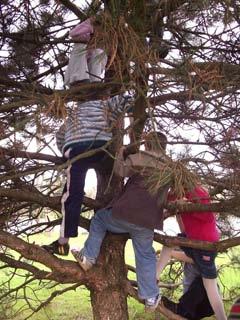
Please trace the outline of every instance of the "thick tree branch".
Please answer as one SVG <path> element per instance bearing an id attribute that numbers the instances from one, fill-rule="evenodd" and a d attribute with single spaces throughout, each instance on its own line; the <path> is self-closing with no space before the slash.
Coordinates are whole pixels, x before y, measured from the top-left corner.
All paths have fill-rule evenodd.
<path id="1" fill-rule="evenodd" d="M 6 155 L 11 157 L 18 158 L 28 159 L 41 160 L 49 162 L 52 162 L 56 164 L 62 164 L 63 162 L 62 158 L 60 157 L 50 155 L 37 152 L 28 152 L 17 149 L 10 149 L 2 147 L 0 147 L 0 159 L 6 156 Z"/>
<path id="2" fill-rule="evenodd" d="M 20 260 L 16 260 L 7 255 L 3 253 L 0 253 L 0 260 L 5 263 L 8 265 L 6 266 L 16 269 L 22 269 L 28 271 L 32 274 L 33 274 L 35 278 L 39 279 L 43 279 L 47 278 L 50 280 L 51 280 L 51 276 L 49 276 L 49 272 L 41 270 L 38 268 L 26 262 L 24 262 Z"/>
<path id="3" fill-rule="evenodd" d="M 13 199 L 17 201 L 29 203 L 36 203 L 44 207 L 48 207 L 51 209 L 56 210 L 60 212 L 61 210 L 60 196 L 52 197 L 46 196 L 40 193 L 32 192 L 29 190 L 24 191 L 19 189 L 14 189 L 0 188 L 0 197 L 6 197 L 10 199 Z M 101 208 L 101 202 L 96 200 L 94 200 L 88 197 L 84 197 L 83 204 L 92 209 L 96 209 Z"/>
<path id="4" fill-rule="evenodd" d="M 221 212 L 228 212 L 233 210 L 233 209 L 237 211 L 239 209 L 240 205 L 240 199 L 238 195 L 227 200 L 221 200 L 218 202 L 212 202 L 208 204 L 194 203 L 178 203 L 176 202 L 168 203 L 167 208 L 168 208 L 170 212 L 176 213 L 176 209 L 179 212 L 185 212 L 198 211 L 202 212 L 207 211 L 212 211 L 220 213 Z M 236 215 L 239 216 L 237 213 L 236 211 Z"/>
<path id="5" fill-rule="evenodd" d="M 154 238 L 155 241 L 167 246 L 174 247 L 178 247 L 182 246 L 200 249 L 203 249 L 213 251 L 223 252 L 230 248 L 234 247 L 240 244 L 240 237 L 231 238 L 217 242 L 212 243 L 212 242 L 203 241 L 191 240 L 186 238 L 169 236 L 158 234 L 155 233 Z"/>
<path id="6" fill-rule="evenodd" d="M 87 18 L 87 17 L 75 4 L 68 0 L 58 0 L 58 2 L 65 6 L 67 8 L 72 12 L 81 20 L 83 20 Z"/>
<path id="7" fill-rule="evenodd" d="M 45 274 L 45 279 L 49 279 L 54 280 L 58 282 L 65 283 L 71 283 L 78 282 L 79 284 L 86 282 L 87 277 L 85 273 L 81 270 L 76 262 L 65 260 L 59 259 L 40 247 L 34 244 L 30 244 L 11 234 L 0 230 L 0 244 L 6 246 L 14 250 L 21 254 L 24 258 L 36 261 L 48 267 L 52 271 L 47 273 L 40 273 L 39 275 L 42 280 Z M 26 269 L 25 265 L 22 263 L 18 265 L 22 268 Z M 28 267 L 27 266 L 27 270 L 30 271 Z M 37 276 L 38 272 L 34 275 Z"/>
<path id="8" fill-rule="evenodd" d="M 188 320 L 178 315 L 173 313 L 167 309 L 160 303 L 157 308 L 156 311 L 160 312 L 161 313 L 169 319 L 174 320 Z M 139 299 L 137 292 L 137 291 L 132 285 L 130 281 L 129 280 L 126 284 L 126 288 L 129 296 L 130 296 L 137 300 L 138 302 L 143 303 L 144 303 L 144 301 Z"/>
<path id="9" fill-rule="evenodd" d="M 230 86 L 234 86 L 235 90 L 238 86 L 240 78 L 240 66 L 236 64 L 224 62 L 195 62 L 193 61 L 187 65 L 182 66 L 182 64 L 177 65 L 173 68 L 150 68 L 148 72 L 155 74 L 159 74 L 166 77 L 168 80 L 176 81 L 176 73 L 179 74 L 176 82 L 189 85 L 196 88 L 197 86 L 202 87 L 204 91 L 211 90 L 221 91 L 223 87 L 224 89 Z"/>

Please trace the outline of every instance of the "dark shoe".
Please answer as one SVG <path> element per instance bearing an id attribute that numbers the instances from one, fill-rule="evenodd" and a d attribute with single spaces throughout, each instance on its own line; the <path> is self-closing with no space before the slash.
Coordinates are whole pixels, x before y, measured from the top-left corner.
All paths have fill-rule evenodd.
<path id="1" fill-rule="evenodd" d="M 165 308 L 174 313 L 177 314 L 177 303 L 175 303 L 167 298 L 168 297 L 162 296 L 161 301 L 161 302 Z"/>
<path id="2" fill-rule="evenodd" d="M 161 300 L 161 297 L 159 293 L 158 295 L 152 298 L 149 298 L 145 300 L 145 312 L 154 312 L 156 309 L 158 305 L 160 300 Z"/>
<path id="3" fill-rule="evenodd" d="M 84 256 L 81 250 L 80 251 L 73 249 L 72 248 L 71 252 L 78 263 L 84 271 L 87 271 L 92 268 L 93 264 L 89 259 L 86 259 L 88 258 Z"/>
<path id="4" fill-rule="evenodd" d="M 67 256 L 69 252 L 69 245 L 68 243 L 64 244 L 63 245 L 58 242 L 58 240 L 55 241 L 48 245 L 43 245 L 42 248 L 43 248 L 47 251 L 52 254 L 56 254 L 64 256 Z"/>

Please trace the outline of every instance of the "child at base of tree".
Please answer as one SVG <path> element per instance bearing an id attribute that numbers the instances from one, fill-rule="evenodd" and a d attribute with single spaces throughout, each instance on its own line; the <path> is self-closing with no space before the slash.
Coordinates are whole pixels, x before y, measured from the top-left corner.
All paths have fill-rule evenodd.
<path id="1" fill-rule="evenodd" d="M 178 251 L 168 247 L 163 246 L 159 259 L 157 262 L 157 280 L 164 268 L 172 257 L 185 262 L 194 263 L 197 267 L 200 273 L 211 305 L 217 320 L 225 320 L 227 319 L 224 308 L 221 296 L 220 296 L 217 284 L 217 272 L 215 262 L 217 252 L 213 251 L 185 247 L 181 247 L 182 251 Z M 177 214 L 181 232 L 184 231 L 186 238 L 193 240 L 199 240 L 211 242 L 215 242 L 219 240 L 220 235 L 217 227 L 215 213 L 208 211 L 203 212 L 180 212 Z M 183 200 L 189 202 L 206 204 L 210 203 L 209 193 L 202 187 L 198 185 L 192 191 L 186 192 Z M 169 195 L 169 200 L 178 200 L 173 195 Z"/>
<path id="2" fill-rule="evenodd" d="M 92 17 L 79 24 L 71 30 L 69 34 L 71 38 L 75 41 L 69 60 L 69 62 L 65 73 L 64 80 L 65 85 L 70 86 L 75 85 L 82 82 L 98 82 L 103 81 L 101 77 L 105 69 L 107 61 L 107 56 L 104 50 L 100 48 L 96 48 L 96 44 L 91 42 L 93 35 L 95 39 L 101 38 L 100 33 L 101 26 L 96 20 Z"/>

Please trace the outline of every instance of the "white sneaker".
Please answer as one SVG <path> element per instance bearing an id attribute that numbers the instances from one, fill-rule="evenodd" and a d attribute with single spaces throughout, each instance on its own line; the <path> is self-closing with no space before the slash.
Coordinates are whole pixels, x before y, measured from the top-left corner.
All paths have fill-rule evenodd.
<path id="1" fill-rule="evenodd" d="M 79 251 L 75 249 L 72 249 L 71 252 L 76 260 L 84 271 L 88 271 L 91 267 L 92 269 L 93 264 L 83 255 L 81 250 Z"/>
<path id="2" fill-rule="evenodd" d="M 154 312 L 156 309 L 161 299 L 161 297 L 159 293 L 158 295 L 152 298 L 149 298 L 145 300 L 145 312 Z"/>

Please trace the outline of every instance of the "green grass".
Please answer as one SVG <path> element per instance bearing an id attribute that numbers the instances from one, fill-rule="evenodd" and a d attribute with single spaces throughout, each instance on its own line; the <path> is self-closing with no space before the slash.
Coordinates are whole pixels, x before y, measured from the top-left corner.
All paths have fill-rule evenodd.
<path id="1" fill-rule="evenodd" d="M 30 320 L 57 320 L 61 319 L 74 320 L 92 320 L 91 304 L 88 290 L 83 286 L 78 289 L 66 292 L 62 295 L 58 296 L 43 309 L 31 316 Z M 43 288 L 40 282 L 35 280 L 34 283 L 30 284 L 26 292 L 30 298 L 29 302 L 32 306 L 36 307 L 39 301 L 45 301 L 56 288 L 52 288 L 48 286 Z M 133 299 L 129 297 L 128 302 L 130 319 L 133 320 L 147 320 L 155 319 L 154 314 L 144 314 L 144 306 Z M 240 287 L 240 280 L 236 273 L 236 272 L 228 268 L 220 274 L 220 280 L 230 288 L 236 286 Z M 25 309 L 29 309 L 24 299 L 19 299 L 20 296 L 23 296 L 23 291 L 19 291 L 19 296 L 17 302 L 12 308 L 8 308 L 8 313 L 13 310 L 18 310 L 22 308 L 22 312 L 12 319 L 16 320 L 20 320 L 31 313 Z M 40 245 L 49 243 L 57 238 L 57 233 L 50 233 L 52 234 L 40 235 L 33 238 L 34 242 Z M 126 262 L 131 265 L 135 264 L 133 251 L 131 241 L 128 241 L 126 246 L 125 255 Z M 14 288 L 20 285 L 24 280 L 24 272 L 20 270 L 11 280 L 11 288 Z M 70 243 L 71 247 L 77 247 L 81 248 L 88 234 L 84 234 L 75 239 L 71 239 Z M 0 270 L 1 274 L 1 283 L 3 284 L 12 274 L 12 270 L 10 269 Z M 220 255 L 217 261 L 218 265 L 229 264 L 229 258 L 225 255 Z M 68 285 L 58 285 L 57 289 L 60 290 L 64 289 Z M 160 244 L 156 243 L 154 245 L 155 249 L 159 249 L 161 248 Z M 136 277 L 132 272 L 128 275 L 132 278 Z M 73 260 L 72 254 L 66 258 Z M 169 293 L 167 290 L 164 290 L 165 295 Z M 226 305 L 227 311 L 231 305 Z M 0 314 L 0 320 L 5 319 L 4 316 L 2 319 Z M 236 247 L 234 250 L 238 250 Z M 1 287 L 3 291 L 3 285 Z M 6 304 L 5 307 L 9 307 Z"/>

